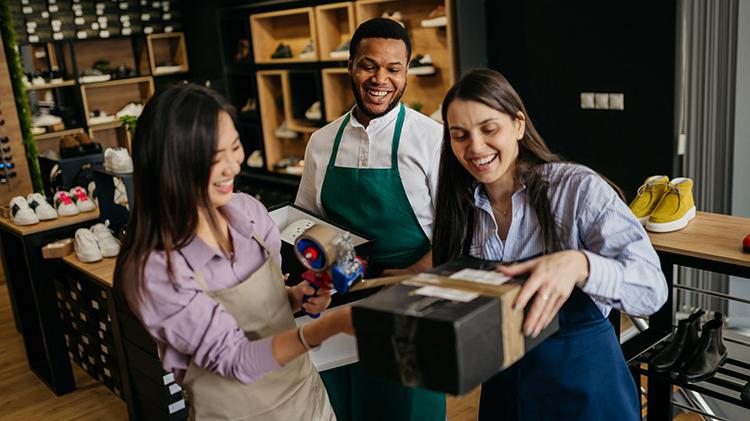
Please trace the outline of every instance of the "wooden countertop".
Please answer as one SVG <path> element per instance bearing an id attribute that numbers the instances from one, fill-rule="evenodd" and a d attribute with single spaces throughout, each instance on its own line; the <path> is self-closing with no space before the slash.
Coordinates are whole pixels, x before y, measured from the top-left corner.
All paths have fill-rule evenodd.
<path id="1" fill-rule="evenodd" d="M 8 218 L 0 217 L 0 224 L 3 228 L 14 232 L 24 236 L 54 229 L 87 221 L 93 221 L 99 218 L 99 210 L 97 209 L 91 212 L 78 213 L 78 215 L 72 216 L 59 217 L 53 220 L 41 222 L 33 225 L 21 226 L 15 225 L 12 220 Z"/>
<path id="2" fill-rule="evenodd" d="M 736 265 L 750 267 L 750 253 L 744 253 L 742 249 L 742 241 L 750 232 L 750 218 L 702 212 L 698 212 L 695 218 L 682 230 L 668 233 L 648 233 L 654 248 L 658 251 L 666 252 Z"/>
<path id="3" fill-rule="evenodd" d="M 62 258 L 65 263 L 82 272 L 90 276 L 104 286 L 110 288 L 113 286 L 113 279 L 116 261 L 116 258 L 104 258 L 98 262 L 90 263 L 83 263 L 78 260 L 74 252 Z"/>

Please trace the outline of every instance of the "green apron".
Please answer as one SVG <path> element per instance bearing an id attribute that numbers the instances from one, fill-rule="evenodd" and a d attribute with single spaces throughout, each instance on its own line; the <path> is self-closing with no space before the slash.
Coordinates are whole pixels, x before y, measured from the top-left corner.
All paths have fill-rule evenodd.
<path id="1" fill-rule="evenodd" d="M 376 240 L 370 259 L 370 265 L 385 268 L 404 268 L 416 262 L 430 250 L 430 242 L 424 233 L 410 204 L 402 183 L 398 167 L 398 152 L 400 137 L 405 115 L 405 106 L 401 104 L 393 136 L 390 168 L 380 169 L 335 167 L 335 163 L 343 132 L 350 119 L 351 114 L 347 114 L 337 133 L 321 191 L 321 203 L 330 219 L 346 227 Z M 338 420 L 342 421 L 381 420 L 425 420 L 444 421 L 446 406 L 444 394 L 417 388 L 410 388 L 393 381 L 363 371 L 357 363 L 320 373 Z"/>

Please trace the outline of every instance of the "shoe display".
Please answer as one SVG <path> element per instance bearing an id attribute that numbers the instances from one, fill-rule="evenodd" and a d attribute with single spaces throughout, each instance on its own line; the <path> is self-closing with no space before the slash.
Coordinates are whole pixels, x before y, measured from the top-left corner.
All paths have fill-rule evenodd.
<path id="1" fill-rule="evenodd" d="M 58 125 L 63 123 L 63 119 L 59 117 L 51 114 L 45 109 L 42 109 L 39 115 L 32 116 L 32 127 L 46 127 Z"/>
<path id="2" fill-rule="evenodd" d="M 136 75 L 135 71 L 124 64 L 123 64 L 119 66 L 113 71 L 114 75 L 117 79 L 121 79 L 128 78 L 136 76 Z"/>
<path id="3" fill-rule="evenodd" d="M 159 75 L 163 74 L 176 73 L 182 71 L 182 66 L 177 65 L 170 61 L 164 61 L 166 62 L 157 63 L 154 70 L 154 74 Z"/>
<path id="4" fill-rule="evenodd" d="M 305 114 L 305 118 L 309 120 L 321 120 L 322 118 L 321 105 L 320 101 L 316 101 L 306 110 Z"/>
<path id="5" fill-rule="evenodd" d="M 42 194 L 38 193 L 32 193 L 27 196 L 26 200 L 29 206 L 36 214 L 40 220 L 52 220 L 58 217 L 57 213 L 53 207 L 48 203 L 46 199 Z"/>
<path id="6" fill-rule="evenodd" d="M 275 137 L 282 139 L 294 139 L 298 138 L 299 134 L 300 133 L 290 130 L 287 123 L 285 119 L 281 124 L 275 131 Z"/>
<path id="7" fill-rule="evenodd" d="M 649 368 L 658 372 L 666 372 L 679 369 L 695 350 L 699 340 L 700 317 L 704 314 L 704 310 L 699 310 L 688 317 L 679 321 L 677 329 L 673 334 L 670 342 L 657 355 L 653 357 L 649 363 Z"/>
<path id="8" fill-rule="evenodd" d="M 403 21 L 403 17 L 400 11 L 393 11 L 387 10 L 380 16 L 383 18 L 390 19 L 395 21 L 401 25 L 402 27 L 406 27 Z"/>
<path id="9" fill-rule="evenodd" d="M 428 28 L 439 27 L 443 27 L 447 25 L 447 18 L 445 14 L 445 9 L 443 5 L 439 5 L 428 14 L 427 18 L 421 21 L 421 26 Z"/>
<path id="10" fill-rule="evenodd" d="M 647 178 L 639 188 L 636 196 L 630 204 L 629 208 L 644 227 L 650 216 L 669 188 L 669 177 L 662 175 L 656 175 Z"/>
<path id="11" fill-rule="evenodd" d="M 247 101 L 240 111 L 242 113 L 249 113 L 257 111 L 257 101 L 255 97 L 248 97 Z"/>
<path id="12" fill-rule="evenodd" d="M 55 208 L 59 216 L 71 216 L 79 214 L 79 209 L 70 197 L 66 191 L 59 191 L 55 193 L 53 199 Z"/>
<path id="13" fill-rule="evenodd" d="M 89 212 L 95 210 L 96 206 L 92 200 L 90 200 L 85 190 L 81 186 L 76 186 L 69 191 L 69 194 L 78 208 L 80 212 Z"/>
<path id="14" fill-rule="evenodd" d="M 261 151 L 259 150 L 254 150 L 249 156 L 246 162 L 247 165 L 252 168 L 263 168 L 264 164 L 264 162 Z"/>
<path id="15" fill-rule="evenodd" d="M 31 81 L 32 86 L 38 86 L 47 84 L 47 81 L 39 74 L 36 75 Z"/>
<path id="16" fill-rule="evenodd" d="M 59 153 L 62 158 L 67 158 L 81 156 L 85 155 L 86 153 L 79 141 L 74 135 L 65 135 L 60 138 Z"/>
<path id="17" fill-rule="evenodd" d="M 104 153 L 104 167 L 107 171 L 118 174 L 128 174 L 133 172 L 133 162 L 126 148 L 119 147 L 117 148 L 107 148 Z"/>
<path id="18" fill-rule="evenodd" d="M 102 82 L 111 80 L 112 76 L 109 74 L 96 69 L 88 69 L 83 72 L 79 78 L 79 83 L 91 83 Z"/>
<path id="19" fill-rule="evenodd" d="M 106 225 L 102 223 L 99 223 L 92 226 L 90 230 L 96 238 L 100 250 L 103 257 L 116 257 L 120 250 L 120 244 Z"/>
<path id="20" fill-rule="evenodd" d="M 83 132 L 75 134 L 75 138 L 84 150 L 85 154 L 89 154 L 100 153 L 102 152 L 102 147 L 100 143 L 93 141 L 86 133 Z"/>
<path id="21" fill-rule="evenodd" d="M 131 102 L 125 106 L 119 111 L 115 114 L 118 120 L 124 116 L 131 116 L 137 118 L 140 116 L 143 110 L 143 104 L 139 104 Z"/>
<path id="22" fill-rule="evenodd" d="M 280 43 L 272 54 L 271 57 L 272 59 L 291 58 L 292 56 L 291 48 L 290 46 L 283 43 Z"/>
<path id="23" fill-rule="evenodd" d="M 723 314 L 716 312 L 714 319 L 707 322 L 703 325 L 701 337 L 695 351 L 682 368 L 679 373 L 682 380 L 689 382 L 695 382 L 707 379 L 714 376 L 717 371 L 719 366 L 723 364 L 727 357 L 727 350 L 723 343 L 722 335 L 723 325 Z"/>
<path id="24" fill-rule="evenodd" d="M 436 73 L 436 71 L 433 65 L 432 59 L 430 55 L 424 55 L 418 54 L 410 63 L 408 69 L 408 74 L 421 76 L 432 75 Z"/>
<path id="25" fill-rule="evenodd" d="M 299 159 L 292 157 L 287 157 L 280 160 L 273 165 L 274 170 L 285 170 L 289 167 L 295 166 L 299 163 Z"/>
<path id="26" fill-rule="evenodd" d="M 95 110 L 89 113 L 88 124 L 91 125 L 103 124 L 115 121 L 118 119 L 114 116 L 108 114 L 104 111 L 99 110 Z"/>
<path id="27" fill-rule="evenodd" d="M 299 58 L 304 59 L 314 59 L 315 57 L 315 48 L 312 40 L 310 39 L 303 49 L 301 53 L 299 54 Z"/>
<path id="28" fill-rule="evenodd" d="M 688 178 L 675 178 L 668 185 L 668 190 L 657 205 L 646 224 L 646 229 L 653 232 L 669 232 L 678 230 L 683 228 L 695 217 L 696 213 L 692 191 L 693 181 Z"/>
<path id="29" fill-rule="evenodd" d="M 743 251 L 746 253 L 750 253 L 750 234 L 749 234 L 744 238 L 743 243 Z"/>
<path id="30" fill-rule="evenodd" d="M 329 54 L 331 58 L 342 59 L 348 59 L 349 55 L 350 41 L 346 40 L 340 44 L 332 51 Z"/>
<path id="31" fill-rule="evenodd" d="M 97 241 L 97 237 L 88 228 L 79 228 L 75 233 L 75 237 L 74 248 L 76 256 L 80 262 L 90 263 L 102 260 L 102 252 Z"/>
<path id="32" fill-rule="evenodd" d="M 302 175 L 304 168 L 304 160 L 299 160 L 296 164 L 287 166 L 285 169 L 288 174 L 297 175 Z"/>
<path id="33" fill-rule="evenodd" d="M 23 196 L 17 196 L 12 198 L 9 204 L 12 220 L 15 225 L 23 226 L 32 225 L 38 223 L 39 219 L 36 213 L 31 208 L 26 200 Z"/>

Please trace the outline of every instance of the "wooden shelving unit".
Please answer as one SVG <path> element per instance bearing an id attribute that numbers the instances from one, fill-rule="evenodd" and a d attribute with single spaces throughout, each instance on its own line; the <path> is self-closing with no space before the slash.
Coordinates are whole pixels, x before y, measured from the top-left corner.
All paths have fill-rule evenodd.
<path id="1" fill-rule="evenodd" d="M 350 40 L 356 28 L 355 23 L 355 19 L 354 6 L 353 2 L 344 2 L 319 6 L 315 7 L 316 23 L 318 34 L 320 61 L 346 61 L 349 57 L 331 57 L 331 53 L 343 42 Z"/>
<path id="2" fill-rule="evenodd" d="M 255 64 L 281 63 L 296 63 L 318 61 L 320 49 L 318 44 L 314 8 L 307 7 L 294 9 L 270 12 L 250 15 L 250 23 Z M 291 49 L 292 57 L 275 59 L 271 58 L 272 54 L 281 43 L 289 45 Z M 299 55 L 311 39 L 315 48 L 315 53 L 308 58 L 300 58 Z"/>
<path id="3" fill-rule="evenodd" d="M 73 86 L 77 83 L 73 80 L 67 80 L 57 83 L 51 83 L 40 85 L 34 85 L 24 88 L 28 91 L 45 90 L 59 88 L 64 87 Z"/>
<path id="4" fill-rule="evenodd" d="M 147 50 L 149 55 L 150 73 L 155 76 L 188 72 L 189 68 L 184 33 L 180 32 L 174 32 L 172 33 L 152 34 L 146 36 Z M 161 68 L 157 65 L 165 62 L 172 62 L 175 68 L 167 69 Z"/>
<path id="5" fill-rule="evenodd" d="M 386 11 L 402 11 L 404 4 L 408 2 L 400 2 L 396 0 L 360 0 L 355 2 L 356 10 L 357 26 L 366 21 L 381 16 Z"/>
<path id="6" fill-rule="evenodd" d="M 322 70 L 322 80 L 325 115 L 325 120 L 329 122 L 334 120 L 348 111 L 354 103 L 355 99 L 351 89 L 350 77 L 346 68 L 328 68 Z"/>

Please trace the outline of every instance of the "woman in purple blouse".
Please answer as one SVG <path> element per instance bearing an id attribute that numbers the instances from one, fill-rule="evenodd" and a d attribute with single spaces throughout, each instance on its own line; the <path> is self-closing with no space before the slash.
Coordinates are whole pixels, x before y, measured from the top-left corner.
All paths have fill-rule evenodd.
<path id="1" fill-rule="evenodd" d="M 292 313 L 302 308 L 313 314 L 328 308 L 331 291 L 322 291 L 302 305 L 302 295 L 315 293 L 307 283 L 287 288 L 280 270 L 280 239 L 278 229 L 261 203 L 246 194 L 233 193 L 233 184 L 245 155 L 232 119 L 233 108 L 217 93 L 196 85 L 183 85 L 169 89 L 151 99 L 140 116 L 133 142 L 134 187 L 128 233 L 117 262 L 115 281 L 135 314 L 157 343 L 164 369 L 173 370 L 189 394 L 192 419 L 241 419 L 326 420 L 335 418 L 321 381 L 306 351 L 339 332 L 353 333 L 349 307 L 339 307 L 297 330 Z"/>

